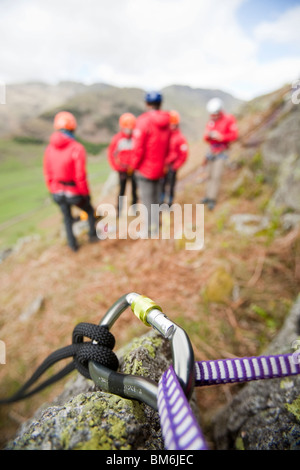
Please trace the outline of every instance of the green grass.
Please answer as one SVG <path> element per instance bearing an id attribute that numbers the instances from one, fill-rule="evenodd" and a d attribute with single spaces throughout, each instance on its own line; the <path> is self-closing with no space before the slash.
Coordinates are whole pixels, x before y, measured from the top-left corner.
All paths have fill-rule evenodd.
<path id="1" fill-rule="evenodd" d="M 51 200 L 44 182 L 43 171 L 43 157 L 46 144 L 30 141 L 14 140 L 0 140 L 0 187 L 1 191 L 0 206 L 0 249 L 12 246 L 19 238 L 33 234 L 42 233 L 40 225 L 43 221 L 57 212 L 57 206 Z M 98 192 L 101 185 L 106 179 L 110 171 L 104 151 L 102 158 L 88 155 L 87 171 L 92 194 Z"/>

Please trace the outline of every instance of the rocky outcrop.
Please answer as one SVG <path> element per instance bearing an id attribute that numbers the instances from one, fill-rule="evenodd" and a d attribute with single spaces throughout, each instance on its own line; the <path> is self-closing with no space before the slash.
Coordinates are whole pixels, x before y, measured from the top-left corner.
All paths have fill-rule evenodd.
<path id="1" fill-rule="evenodd" d="M 276 182 L 276 190 L 270 202 L 270 209 L 274 208 L 278 208 L 284 211 L 287 210 L 291 210 L 300 213 L 300 153 L 289 153 L 283 158 L 279 166 L 277 179 Z"/>
<path id="2" fill-rule="evenodd" d="M 216 449 L 221 450 L 243 449 L 248 450 L 300 450 L 300 375 L 279 379 L 262 380 L 249 383 L 233 399 L 230 405 L 220 411 L 214 419 L 214 436 Z M 281 332 L 274 340 L 265 354 L 275 354 L 292 352 L 293 344 L 300 352 L 300 296 L 292 309 Z"/>
<path id="3" fill-rule="evenodd" d="M 268 207 L 269 211 L 278 210 L 285 212 L 289 211 L 300 213 L 300 141 L 299 137 L 300 117 L 300 104 L 295 103 L 291 94 L 291 90 L 282 89 L 278 91 L 275 95 L 270 97 L 268 103 L 268 96 L 256 99 L 256 106 L 261 100 L 267 108 L 263 113 L 258 126 L 251 131 L 250 135 L 244 138 L 244 146 L 251 149 L 252 157 L 252 164 L 259 158 L 261 162 L 261 171 L 265 181 L 269 182 L 274 189 L 274 192 Z M 249 176 L 249 169 L 247 175 L 248 181 L 242 185 L 242 189 L 246 188 L 253 194 L 259 192 L 260 187 L 254 177 Z M 241 185 L 235 189 L 241 192 Z M 249 113 L 249 103 L 247 109 Z"/>
<path id="4" fill-rule="evenodd" d="M 273 123 L 272 128 L 266 133 L 266 137 L 261 147 L 264 166 L 269 175 L 275 174 L 275 178 L 278 175 L 279 169 L 284 161 L 292 155 L 296 155 L 300 156 L 300 142 L 299 137 L 300 115 L 300 106 L 292 103 L 291 101 L 286 100 L 277 119 L 276 123 Z"/>

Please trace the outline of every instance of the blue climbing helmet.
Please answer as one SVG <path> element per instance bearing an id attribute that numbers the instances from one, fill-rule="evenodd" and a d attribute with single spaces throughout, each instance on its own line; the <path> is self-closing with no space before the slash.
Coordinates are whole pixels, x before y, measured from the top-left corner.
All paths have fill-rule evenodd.
<path id="1" fill-rule="evenodd" d="M 161 103 L 162 99 L 162 95 L 160 92 L 156 91 L 150 91 L 146 93 L 145 98 L 145 102 L 150 104 L 157 103 Z"/>

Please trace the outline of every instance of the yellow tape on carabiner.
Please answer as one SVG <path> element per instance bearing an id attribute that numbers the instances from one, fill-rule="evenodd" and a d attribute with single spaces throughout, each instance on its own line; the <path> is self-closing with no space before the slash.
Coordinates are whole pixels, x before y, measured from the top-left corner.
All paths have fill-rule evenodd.
<path id="1" fill-rule="evenodd" d="M 150 310 L 155 309 L 162 311 L 161 307 L 159 306 L 153 301 L 149 298 L 141 295 L 137 299 L 132 302 L 131 307 L 132 310 L 135 315 L 147 326 L 151 326 L 147 321 L 147 316 Z"/>

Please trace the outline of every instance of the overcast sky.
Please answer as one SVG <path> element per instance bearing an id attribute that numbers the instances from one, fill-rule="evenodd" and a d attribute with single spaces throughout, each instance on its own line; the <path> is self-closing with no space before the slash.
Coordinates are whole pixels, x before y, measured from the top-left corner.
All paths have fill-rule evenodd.
<path id="1" fill-rule="evenodd" d="M 8 83 L 38 80 L 54 83 L 63 80 L 74 80 L 86 83 L 103 82 L 123 87 L 134 86 L 146 89 L 157 89 L 174 84 L 189 85 L 196 88 L 219 88 L 246 100 L 260 94 L 274 90 L 286 83 L 292 83 L 300 77 L 300 0 L 83 0 L 0 0 L 0 81 Z"/>

